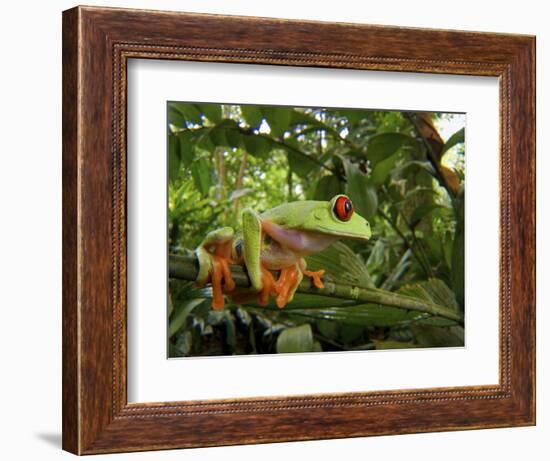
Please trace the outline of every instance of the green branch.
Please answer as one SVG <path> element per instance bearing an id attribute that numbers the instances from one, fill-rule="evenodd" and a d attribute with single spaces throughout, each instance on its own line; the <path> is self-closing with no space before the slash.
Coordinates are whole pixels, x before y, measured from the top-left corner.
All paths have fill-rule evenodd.
<path id="1" fill-rule="evenodd" d="M 460 313 L 443 306 L 409 296 L 378 289 L 360 287 L 344 284 L 325 281 L 325 287 L 321 289 L 313 287 L 308 279 L 304 279 L 297 289 L 298 293 L 314 294 L 334 297 L 344 299 L 358 301 L 358 303 L 371 303 L 411 310 L 445 318 L 463 324 L 463 318 Z M 169 277 L 177 279 L 191 281 L 196 280 L 198 269 L 197 257 L 189 256 L 169 255 Z M 249 278 L 241 266 L 233 265 L 230 270 L 236 286 L 244 288 L 250 288 Z"/>

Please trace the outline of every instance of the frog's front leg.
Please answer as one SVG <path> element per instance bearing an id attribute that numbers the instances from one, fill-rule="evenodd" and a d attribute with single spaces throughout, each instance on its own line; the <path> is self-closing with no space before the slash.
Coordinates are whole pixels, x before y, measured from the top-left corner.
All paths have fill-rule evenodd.
<path id="1" fill-rule="evenodd" d="M 199 262 L 199 270 L 196 281 L 201 286 L 211 281 L 213 294 L 212 307 L 216 310 L 222 310 L 224 305 L 222 284 L 226 291 L 231 291 L 235 288 L 235 284 L 232 278 L 229 265 L 233 263 L 231 257 L 234 238 L 234 230 L 228 226 L 220 229 L 210 232 L 196 250 L 196 255 Z"/>
<path id="2" fill-rule="evenodd" d="M 321 279 L 321 277 L 325 274 L 325 270 L 323 269 L 316 271 L 309 271 L 306 269 L 307 265 L 306 261 L 302 258 L 299 263 L 300 271 L 305 275 L 311 278 L 313 283 L 315 287 L 321 289 L 325 287 Z"/>
<path id="3" fill-rule="evenodd" d="M 262 229 L 262 222 L 260 217 L 254 210 L 246 209 L 242 215 L 243 241 L 243 257 L 246 268 L 253 290 L 259 292 L 258 303 L 263 306 L 267 305 L 269 300 L 269 295 L 276 295 L 276 284 L 272 274 L 262 263 L 261 258 L 263 238 Z"/>

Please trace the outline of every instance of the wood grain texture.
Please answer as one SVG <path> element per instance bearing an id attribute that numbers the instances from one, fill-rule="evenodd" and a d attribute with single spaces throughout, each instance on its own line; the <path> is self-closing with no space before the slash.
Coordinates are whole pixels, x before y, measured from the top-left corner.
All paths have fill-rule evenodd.
<path id="1" fill-rule="evenodd" d="M 81 7 L 63 13 L 63 448 L 79 454 L 359 436 L 527 425 L 535 422 L 535 224 L 534 37 L 524 36 L 270 19 Z M 226 400 L 127 404 L 126 388 L 126 62 L 134 58 L 206 61 L 498 76 L 500 80 L 501 248 L 499 385 L 488 386 Z"/>

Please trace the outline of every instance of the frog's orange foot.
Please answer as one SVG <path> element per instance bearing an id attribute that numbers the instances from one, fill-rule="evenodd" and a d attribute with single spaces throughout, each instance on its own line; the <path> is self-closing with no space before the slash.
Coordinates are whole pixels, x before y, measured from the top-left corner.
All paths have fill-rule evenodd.
<path id="1" fill-rule="evenodd" d="M 276 296 L 277 294 L 277 286 L 272 274 L 267 268 L 261 267 L 262 283 L 262 289 L 259 294 L 258 299 L 258 304 L 262 306 L 267 306 L 269 299 L 269 295 Z"/>
<path id="2" fill-rule="evenodd" d="M 220 310 L 224 308 L 223 288 L 226 291 L 231 291 L 235 289 L 235 284 L 232 278 L 229 266 L 232 262 L 230 258 L 214 254 L 211 254 L 212 267 L 211 268 L 211 282 L 213 295 L 212 304 L 212 308 L 215 310 Z"/>
<path id="3" fill-rule="evenodd" d="M 313 271 L 303 270 L 303 274 L 311 278 L 314 285 L 316 287 L 320 289 L 324 288 L 324 285 L 321 279 L 325 272 L 325 270 Z"/>
<path id="4" fill-rule="evenodd" d="M 299 276 L 298 271 L 296 266 L 290 266 L 281 269 L 280 275 L 278 280 L 276 283 L 276 288 L 277 294 L 276 303 L 279 308 L 283 308 L 289 301 L 292 297 L 299 281 Z"/>

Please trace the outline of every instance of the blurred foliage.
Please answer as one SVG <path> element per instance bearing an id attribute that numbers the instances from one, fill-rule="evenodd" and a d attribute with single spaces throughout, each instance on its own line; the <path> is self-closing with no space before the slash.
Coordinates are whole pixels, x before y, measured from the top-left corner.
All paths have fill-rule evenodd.
<path id="1" fill-rule="evenodd" d="M 346 193 L 353 201 L 357 211 L 371 222 L 373 237 L 368 243 L 345 240 L 308 259 L 308 267 L 327 269 L 326 279 L 366 287 L 374 287 L 437 303 L 460 312 L 464 311 L 464 115 L 452 114 L 242 105 L 198 104 L 170 102 L 168 108 L 169 216 L 169 253 L 190 254 L 210 230 L 225 226 L 240 229 L 240 213 L 247 206 L 260 212 L 285 202 L 308 199 L 328 200 L 338 193 Z M 387 305 L 357 304 L 352 301 L 315 295 L 298 294 L 293 302 L 284 308 L 228 304 L 221 313 L 210 309 L 210 288 L 196 289 L 192 283 L 170 279 L 169 352 L 170 357 L 237 354 L 456 346 L 464 345 L 464 328 L 455 322 Z M 438 127 L 457 127 L 445 142 L 439 134 Z"/>

